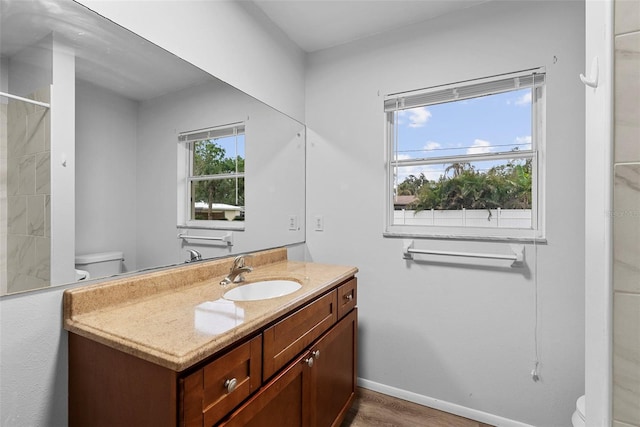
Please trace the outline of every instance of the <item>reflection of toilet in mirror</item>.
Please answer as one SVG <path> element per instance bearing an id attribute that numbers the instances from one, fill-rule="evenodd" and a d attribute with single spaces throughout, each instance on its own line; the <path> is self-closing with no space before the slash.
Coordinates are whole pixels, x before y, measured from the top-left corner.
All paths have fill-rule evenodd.
<path id="1" fill-rule="evenodd" d="M 585 427 L 585 395 L 579 397 L 576 403 L 576 409 L 572 416 L 572 423 L 573 427 Z"/>
<path id="2" fill-rule="evenodd" d="M 123 252 L 119 251 L 114 251 L 110 252 L 106 252 L 78 255 L 75 258 L 75 263 L 77 280 L 86 280 L 103 277 L 113 276 L 122 272 Z"/>

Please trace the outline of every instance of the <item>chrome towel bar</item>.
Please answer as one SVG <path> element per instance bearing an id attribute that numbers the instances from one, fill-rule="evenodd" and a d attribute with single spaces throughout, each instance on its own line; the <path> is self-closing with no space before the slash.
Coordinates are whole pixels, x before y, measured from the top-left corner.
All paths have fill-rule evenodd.
<path id="1" fill-rule="evenodd" d="M 485 253 L 457 252 L 453 251 L 426 250 L 422 249 L 416 249 L 413 247 L 414 241 L 412 240 L 404 246 L 403 258 L 407 260 L 414 260 L 413 254 L 433 255 L 444 256 L 479 258 L 490 259 L 509 260 L 513 261 L 511 267 L 524 267 L 524 245 L 510 245 L 513 254 L 509 255 Z"/>
<path id="2" fill-rule="evenodd" d="M 227 243 L 228 246 L 233 246 L 232 232 L 230 232 L 222 236 L 209 236 L 193 235 L 189 235 L 185 233 L 181 233 L 176 237 L 186 240 L 200 240 L 219 241 Z"/>

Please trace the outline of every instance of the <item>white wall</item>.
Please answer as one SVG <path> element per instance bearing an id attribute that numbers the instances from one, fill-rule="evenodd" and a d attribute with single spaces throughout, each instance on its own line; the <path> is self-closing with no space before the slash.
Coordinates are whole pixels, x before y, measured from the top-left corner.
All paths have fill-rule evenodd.
<path id="1" fill-rule="evenodd" d="M 293 117 L 300 121 L 304 120 L 304 52 L 294 44 L 251 2 L 224 0 L 210 1 L 188 0 L 160 0 L 132 1 L 110 0 L 78 0 L 83 4 L 97 12 L 197 66 L 203 70 Z"/>
<path id="2" fill-rule="evenodd" d="M 324 216 L 324 231 L 307 230 L 308 257 L 313 261 L 356 265 L 359 269 L 360 339 L 359 375 L 363 385 L 470 416 L 492 424 L 550 426 L 569 425 L 576 398 L 584 393 L 584 220 L 574 214 L 584 210 L 584 88 L 578 77 L 584 65 L 584 2 L 491 2 L 428 22 L 309 55 L 306 90 L 306 122 L 308 126 L 308 157 L 307 212 L 309 225 L 317 214 Z M 384 197 L 384 131 L 383 94 L 531 68 L 545 65 L 547 73 L 547 244 L 526 247 L 527 268 L 519 271 L 497 263 L 482 267 L 460 261 L 456 264 L 407 262 L 402 259 L 402 240 L 382 238 Z M 505 243 L 422 241 L 420 247 L 476 252 L 505 252 Z M 530 375 L 535 357 L 536 299 L 540 382 L 533 382 Z"/>
<path id="3" fill-rule="evenodd" d="M 137 269 L 136 254 L 136 210 L 137 204 L 136 193 L 137 161 L 136 150 L 138 130 L 138 102 L 126 98 L 82 80 L 76 80 L 76 165 L 75 176 L 76 188 L 75 207 L 76 223 L 75 254 L 82 254 L 113 251 L 122 251 L 124 255 L 124 271 L 133 271 Z"/>
<path id="4" fill-rule="evenodd" d="M 280 108 L 299 119 L 303 118 L 303 88 L 304 74 L 302 53 L 290 43 L 283 42 L 278 30 L 269 29 L 262 20 L 253 25 L 254 16 L 233 4 L 222 5 L 216 10 L 215 2 L 191 2 L 190 7 L 183 2 L 174 2 L 173 7 L 167 2 L 142 2 L 134 4 L 118 2 L 110 8 L 115 14 L 135 27 L 148 29 L 147 38 L 158 44 L 167 43 L 175 39 L 177 43 L 169 46 L 176 55 L 199 61 L 202 68 L 233 83 L 231 76 L 240 82 L 237 86 Z M 0 298 L 0 426 L 67 426 L 67 336 L 62 327 L 62 293 L 65 287 L 56 288 Z M 216 16 L 225 16 L 227 23 L 226 28 L 237 28 L 241 36 L 229 33 L 225 37 L 221 27 L 210 24 Z M 212 31 L 209 37 L 195 36 L 195 31 Z M 206 20 L 206 24 L 188 25 L 184 23 Z M 242 45 L 232 46 L 230 40 L 242 40 Z M 233 56 L 230 51 L 236 47 L 242 47 Z M 300 256 L 301 248 L 294 248 L 295 255 Z M 249 59 L 261 59 L 256 63 L 249 63 Z M 226 53 L 214 57 L 211 52 Z M 225 72 L 217 74 L 216 66 Z M 258 93 L 250 92 L 257 88 L 262 88 Z"/>

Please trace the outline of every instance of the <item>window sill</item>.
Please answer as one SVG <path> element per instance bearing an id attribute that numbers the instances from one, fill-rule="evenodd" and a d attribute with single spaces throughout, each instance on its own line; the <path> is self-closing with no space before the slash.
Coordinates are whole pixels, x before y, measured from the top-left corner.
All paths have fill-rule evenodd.
<path id="1" fill-rule="evenodd" d="M 544 237 L 527 236 L 500 236 L 478 235 L 468 235 L 457 233 L 445 234 L 447 233 L 423 233 L 401 232 L 394 231 L 390 232 L 383 232 L 383 238 L 425 239 L 426 240 L 446 240 L 469 241 L 505 242 L 510 243 L 527 243 L 546 244 L 548 240 Z"/>

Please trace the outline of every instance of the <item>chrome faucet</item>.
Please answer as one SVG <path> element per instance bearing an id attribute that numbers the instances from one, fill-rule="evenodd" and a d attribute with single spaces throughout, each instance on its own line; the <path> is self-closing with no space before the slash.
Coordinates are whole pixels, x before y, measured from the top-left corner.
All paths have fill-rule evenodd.
<path id="1" fill-rule="evenodd" d="M 191 262 L 198 261 L 202 260 L 202 255 L 197 250 L 191 249 L 189 249 L 187 250 L 190 255 L 190 259 L 189 259 L 184 262 L 188 263 Z"/>
<path id="2" fill-rule="evenodd" d="M 253 271 L 253 268 L 245 265 L 245 255 L 240 255 L 235 258 L 232 266 L 229 273 L 220 283 L 221 286 L 226 286 L 232 283 L 236 283 L 244 281 L 243 273 L 247 273 Z"/>

